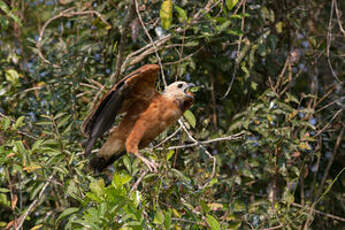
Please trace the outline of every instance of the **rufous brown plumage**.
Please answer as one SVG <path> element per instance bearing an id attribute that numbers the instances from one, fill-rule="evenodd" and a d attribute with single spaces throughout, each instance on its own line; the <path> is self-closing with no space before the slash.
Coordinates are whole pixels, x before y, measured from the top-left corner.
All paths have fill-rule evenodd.
<path id="1" fill-rule="evenodd" d="M 82 128 L 83 133 L 88 137 L 85 148 L 85 153 L 89 154 L 98 137 L 102 136 L 105 132 L 111 128 L 118 114 L 125 113 L 125 114 L 119 125 L 112 130 L 108 139 L 90 163 L 90 166 L 98 170 L 102 170 L 126 152 L 134 154 L 146 164 L 150 171 L 156 171 L 158 164 L 145 158 L 139 153 L 139 149 L 145 147 L 150 143 L 163 131 L 179 119 L 182 114 L 193 104 L 193 94 L 187 90 L 194 85 L 181 81 L 175 82 L 170 85 L 161 93 L 155 90 L 154 85 L 159 69 L 158 65 L 152 64 L 148 64 L 134 71 L 120 81 L 111 88 L 93 109 L 84 122 Z"/>

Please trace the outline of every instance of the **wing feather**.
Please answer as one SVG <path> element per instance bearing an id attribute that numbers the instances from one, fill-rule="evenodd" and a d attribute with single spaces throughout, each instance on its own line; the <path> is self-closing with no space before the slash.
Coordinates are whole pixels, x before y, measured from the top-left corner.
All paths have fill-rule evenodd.
<path id="1" fill-rule="evenodd" d="M 116 117 L 119 113 L 126 112 L 130 105 L 137 100 L 145 100 L 150 101 L 155 94 L 154 83 L 157 76 L 159 68 L 158 65 L 150 64 L 141 67 L 128 75 L 112 87 L 102 98 L 96 105 L 85 120 L 82 126 L 82 131 L 88 138 L 85 148 L 85 154 L 89 154 L 91 152 L 92 148 L 98 137 L 102 136 L 105 132 L 111 128 L 114 122 Z"/>

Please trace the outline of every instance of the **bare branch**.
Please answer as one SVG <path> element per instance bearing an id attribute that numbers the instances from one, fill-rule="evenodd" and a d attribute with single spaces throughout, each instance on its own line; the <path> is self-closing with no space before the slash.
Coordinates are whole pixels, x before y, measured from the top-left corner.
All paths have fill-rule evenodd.
<path id="1" fill-rule="evenodd" d="M 155 54 L 159 64 L 161 72 L 163 82 L 165 87 L 167 86 L 167 82 L 166 81 L 162 64 L 160 56 L 159 56 L 157 48 L 154 41 L 153 40 L 146 27 L 142 19 L 141 15 L 139 11 L 139 8 L 137 0 L 134 0 L 135 4 L 136 12 L 139 20 L 145 32 L 145 33 L 149 39 L 155 51 Z"/>
<path id="2" fill-rule="evenodd" d="M 26 211 L 18 220 L 18 221 L 17 225 L 15 229 L 18 230 L 20 230 L 26 218 L 33 210 L 38 203 L 42 198 L 44 194 L 44 193 L 48 186 L 51 182 L 51 181 L 55 174 L 55 170 L 50 177 L 49 177 L 47 182 L 45 183 L 40 192 L 38 197 L 31 203 L 29 207 Z"/>
<path id="3" fill-rule="evenodd" d="M 131 65 L 132 63 L 128 64 L 129 61 L 135 59 L 139 59 L 139 61 L 143 59 L 145 56 L 150 54 L 154 52 L 154 48 L 151 46 L 154 44 L 150 43 L 136 51 L 133 52 L 127 56 L 121 67 L 121 74 L 126 69 L 127 65 Z M 171 40 L 170 39 L 172 35 L 170 34 L 169 34 L 155 41 L 154 43 L 157 48 L 159 47 L 169 40 Z M 135 61 L 134 65 L 136 63 Z M 143 54 L 144 53 L 146 54 Z"/>
<path id="4" fill-rule="evenodd" d="M 332 39 L 332 22 L 334 9 L 336 4 L 336 0 L 332 0 L 330 15 L 329 23 L 328 27 L 327 40 L 327 50 L 326 54 L 329 66 L 332 74 L 335 79 L 339 82 L 341 82 L 336 73 L 332 65 L 330 58 L 330 50 Z"/>
<path id="5" fill-rule="evenodd" d="M 154 42 L 151 36 L 148 32 L 146 28 L 142 19 L 141 15 L 138 13 L 138 8 L 137 10 L 137 12 L 139 20 L 146 34 L 150 40 L 150 43 L 138 50 L 133 52 L 127 56 L 125 60 L 121 66 L 121 73 L 123 73 L 127 66 L 132 65 L 140 61 L 146 57 L 148 55 L 154 52 L 155 52 L 157 56 L 157 51 L 158 51 L 160 46 L 161 46 L 167 42 L 172 38 L 172 34 L 169 34 L 155 41 Z M 183 28 L 181 27 L 177 28 L 175 31 L 176 33 L 180 33 L 186 30 L 188 27 L 193 25 L 199 23 L 200 19 L 203 17 L 222 1 L 221 0 L 216 2 L 212 1 L 214 0 L 209 0 L 205 6 L 205 7 L 200 9 L 193 17 L 191 21 L 187 24 L 185 24 Z M 157 60 L 158 58 L 158 62 L 161 60 L 158 54 Z M 138 7 L 137 0 L 136 2 L 136 7 L 137 9 Z M 164 78 L 164 72 L 161 77 Z M 162 67 L 160 64 L 161 70 L 162 72 Z M 134 60 L 132 61 L 129 60 Z"/>
<path id="6" fill-rule="evenodd" d="M 203 145 L 211 144 L 216 142 L 229 141 L 241 139 L 243 139 L 245 133 L 243 130 L 242 132 L 229 136 L 222 137 L 208 140 L 203 141 L 199 141 L 197 144 L 196 142 L 189 144 L 174 146 L 173 146 L 166 148 L 165 149 L 169 150 L 182 149 L 187 148 L 194 147 L 199 145 L 199 143 Z M 153 149 L 162 150 L 165 148 L 159 147 L 161 148 L 156 148 L 162 144 L 163 143 L 161 143 L 151 148 Z M 177 131 L 178 131 L 182 128 L 180 127 Z M 170 138 L 170 137 L 171 136 L 167 137 Z M 173 134 L 175 134 L 174 132 Z"/>
<path id="7" fill-rule="evenodd" d="M 342 32 L 344 36 L 345 38 L 345 31 L 342 25 L 341 21 L 340 14 L 339 10 L 337 6 L 337 1 L 335 0 L 335 10 L 337 18 L 338 25 L 341 32 Z"/>
<path id="8" fill-rule="evenodd" d="M 320 130 L 315 134 L 315 137 L 319 135 L 326 130 L 336 117 L 342 112 L 343 112 L 344 109 L 339 109 L 333 116 L 327 124 Z"/>
<path id="9" fill-rule="evenodd" d="M 142 180 L 148 172 L 148 170 L 144 170 L 138 179 L 132 187 L 130 191 L 130 193 L 131 193 L 136 190 L 138 186 Z"/>
<path id="10" fill-rule="evenodd" d="M 154 149 L 164 144 L 165 143 L 177 134 L 182 128 L 183 127 L 179 127 L 176 131 L 175 129 L 175 132 L 166 138 L 158 144 L 152 147 L 151 149 Z"/>
<path id="11" fill-rule="evenodd" d="M 123 30 L 121 36 L 120 42 L 116 59 L 115 70 L 114 75 L 113 73 L 112 78 L 116 81 L 119 76 L 121 72 L 121 67 L 123 56 L 123 54 L 124 48 L 127 43 L 127 34 L 129 33 L 130 27 L 129 25 L 135 14 L 135 0 L 133 0 L 132 4 L 130 4 L 129 9 L 129 11 L 127 15 L 123 26 Z"/>
<path id="12" fill-rule="evenodd" d="M 51 18 L 47 21 L 44 24 L 40 31 L 38 41 L 36 42 L 36 46 L 38 50 L 39 57 L 46 63 L 51 64 L 44 56 L 41 50 L 41 42 L 45 31 L 47 26 L 53 21 L 62 17 L 68 17 L 66 18 L 77 16 L 92 15 L 96 15 L 103 23 L 107 25 L 108 28 L 111 28 L 111 26 L 103 17 L 100 13 L 94 10 L 80 11 L 72 11 L 76 8 L 75 7 L 71 7 L 61 12 L 57 15 Z M 55 68 L 59 68 L 60 66 L 56 64 L 52 64 Z"/>
<path id="13" fill-rule="evenodd" d="M 172 218 L 171 219 L 171 220 L 179 222 L 183 222 L 187 223 L 194 224 L 202 226 L 207 227 L 207 224 L 205 223 L 193 221 L 185 219 L 180 218 L 176 218 L 174 217 Z"/>
<path id="14" fill-rule="evenodd" d="M 238 66 L 239 66 L 238 55 L 240 52 L 242 42 L 243 38 L 243 34 L 241 34 L 239 38 L 237 49 L 237 54 L 236 52 L 237 58 L 237 59 L 235 63 L 234 71 L 233 72 L 231 81 L 226 92 L 222 98 L 220 99 L 223 99 L 227 97 L 227 96 L 230 92 L 232 88 L 233 83 L 236 77 Z M 243 4 L 242 12 L 244 16 L 245 12 L 245 8 L 246 0 L 242 0 L 238 7 L 237 8 L 235 12 L 235 15 L 237 11 Z M 244 29 L 244 22 L 245 18 L 243 15 L 241 23 L 241 30 L 243 33 Z"/>
<path id="15" fill-rule="evenodd" d="M 216 158 L 209 153 L 207 149 L 197 140 L 192 136 L 184 124 L 182 120 L 183 119 L 179 119 L 178 121 L 180 125 L 183 129 L 189 138 L 191 140 L 202 149 L 203 149 L 208 156 L 209 158 L 213 160 L 213 164 L 212 171 L 211 175 L 208 181 L 204 186 L 201 187 L 206 187 L 207 185 L 215 175 L 216 165 Z"/>
<path id="16" fill-rule="evenodd" d="M 273 227 L 272 227 L 261 229 L 264 230 L 274 230 L 279 229 L 285 227 L 281 224 Z"/>
<path id="17" fill-rule="evenodd" d="M 345 222 L 345 218 L 341 217 L 331 214 L 321 211 L 308 207 L 302 205 L 297 203 L 293 203 L 290 205 L 304 209 L 308 209 L 317 214 L 322 215 L 324 216 L 338 221 Z"/>

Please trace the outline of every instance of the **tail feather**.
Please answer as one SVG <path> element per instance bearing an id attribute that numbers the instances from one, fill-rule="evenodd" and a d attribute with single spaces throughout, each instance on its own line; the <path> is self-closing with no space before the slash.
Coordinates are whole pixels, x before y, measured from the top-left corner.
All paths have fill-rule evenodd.
<path id="1" fill-rule="evenodd" d="M 104 157 L 99 156 L 95 156 L 95 157 L 91 159 L 90 163 L 90 167 L 94 170 L 99 172 L 103 170 L 113 163 L 115 161 L 125 154 L 126 152 L 127 151 L 123 151 L 117 154 L 112 155 L 109 159 L 105 159 Z"/>

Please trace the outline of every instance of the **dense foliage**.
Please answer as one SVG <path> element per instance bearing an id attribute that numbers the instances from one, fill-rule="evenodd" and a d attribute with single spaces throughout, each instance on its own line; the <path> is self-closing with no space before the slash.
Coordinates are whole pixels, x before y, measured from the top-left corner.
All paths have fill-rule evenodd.
<path id="1" fill-rule="evenodd" d="M 268 229 L 343 229 L 345 225 L 345 147 L 344 140 L 345 22 L 345 1 L 229 0 L 160 0 L 78 0 L 21 1 L 13 0 L 0 0 L 0 227 L 6 229 Z M 80 131 L 81 123 L 92 106 L 112 84 L 132 70 L 146 63 L 156 63 L 164 67 L 156 88 L 163 89 L 165 84 L 178 79 L 196 83 L 198 87 L 195 104 L 184 116 L 185 129 L 178 123 L 159 137 L 144 153 L 160 164 L 159 173 L 149 173 L 145 165 L 132 155 L 124 156 L 113 164 L 113 171 L 98 173 L 91 171 L 88 166 L 89 159 L 83 155 L 83 137 Z M 95 148 L 101 147 L 102 139 Z"/>

